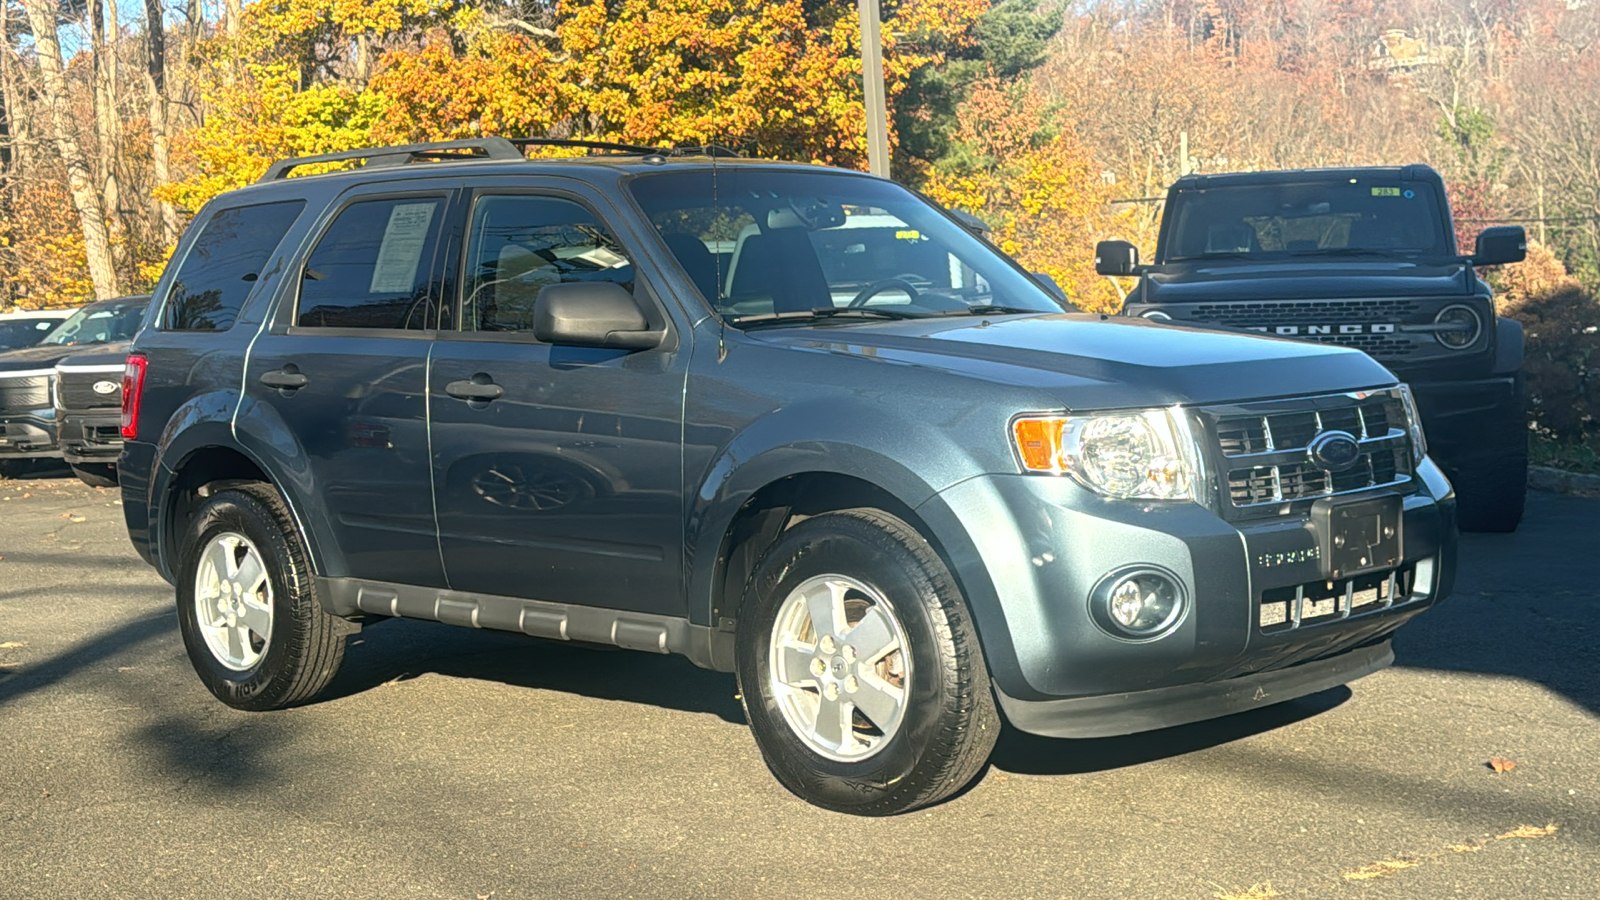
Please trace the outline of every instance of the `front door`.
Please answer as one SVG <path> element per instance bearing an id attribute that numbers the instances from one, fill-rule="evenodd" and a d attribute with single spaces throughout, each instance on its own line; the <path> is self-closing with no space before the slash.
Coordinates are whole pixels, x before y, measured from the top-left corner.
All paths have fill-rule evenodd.
<path id="1" fill-rule="evenodd" d="M 480 191 L 468 205 L 459 331 L 441 333 L 430 364 L 431 435 L 439 537 L 449 583 L 456 590 L 682 616 L 680 577 L 683 534 L 680 444 L 685 355 L 677 352 L 672 333 L 660 349 L 633 351 L 550 346 L 533 338 L 532 323 L 539 292 L 544 285 L 583 280 L 610 280 L 633 290 L 648 318 L 666 323 L 630 253 L 606 221 L 601 198 L 574 187 L 575 192 Z"/>
<path id="2" fill-rule="evenodd" d="M 253 437 L 277 445 L 272 448 L 307 515 L 321 518 L 311 526 L 332 536 L 326 574 L 436 587 L 445 587 L 433 513 L 426 415 L 427 360 L 439 310 L 438 249 L 450 198 L 444 192 L 354 197 L 335 214 L 298 272 L 272 327 L 257 340 L 250 354 L 245 381 L 245 402 L 267 407 L 241 419 L 259 424 L 279 420 L 283 427 Z"/>

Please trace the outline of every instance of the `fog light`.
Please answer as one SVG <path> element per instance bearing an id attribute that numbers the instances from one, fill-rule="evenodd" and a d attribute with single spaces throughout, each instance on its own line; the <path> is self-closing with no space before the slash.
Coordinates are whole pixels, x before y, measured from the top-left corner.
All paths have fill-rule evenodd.
<path id="1" fill-rule="evenodd" d="M 1146 568 L 1110 574 L 1102 580 L 1094 593 L 1092 612 L 1097 622 L 1110 633 L 1119 637 L 1148 638 L 1157 636 L 1171 629 L 1181 618 L 1184 611 L 1184 595 L 1176 579 L 1168 573 Z"/>

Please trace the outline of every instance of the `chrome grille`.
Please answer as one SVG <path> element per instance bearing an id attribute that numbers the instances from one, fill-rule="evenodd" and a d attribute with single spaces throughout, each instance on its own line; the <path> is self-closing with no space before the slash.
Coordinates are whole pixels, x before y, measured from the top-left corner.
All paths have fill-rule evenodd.
<path id="1" fill-rule="evenodd" d="M 1408 484 L 1412 473 L 1410 440 L 1402 404 L 1396 392 L 1386 391 L 1259 404 L 1260 412 L 1249 406 L 1211 411 L 1228 501 L 1235 510 L 1268 510 L 1274 505 L 1375 488 Z M 1317 435 L 1332 431 L 1346 432 L 1358 441 L 1358 455 L 1351 466 L 1337 470 L 1326 468 L 1313 457 L 1310 448 Z"/>

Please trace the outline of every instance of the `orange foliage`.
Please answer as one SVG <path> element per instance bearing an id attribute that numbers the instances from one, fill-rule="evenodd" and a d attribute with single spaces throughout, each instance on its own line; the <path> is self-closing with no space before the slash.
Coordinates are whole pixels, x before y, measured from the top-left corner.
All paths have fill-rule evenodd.
<path id="1" fill-rule="evenodd" d="M 0 269 L 12 283 L 10 290 L 19 307 L 25 309 L 53 308 L 74 305 L 94 299 L 93 285 L 89 278 L 83 239 L 77 215 L 71 204 L 64 178 L 41 180 L 22 187 L 9 207 L 10 216 L 0 215 Z"/>

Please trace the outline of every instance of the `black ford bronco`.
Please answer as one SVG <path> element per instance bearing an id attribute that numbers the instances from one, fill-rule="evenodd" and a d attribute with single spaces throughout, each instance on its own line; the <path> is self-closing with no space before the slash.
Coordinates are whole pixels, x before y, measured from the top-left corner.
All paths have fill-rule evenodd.
<path id="1" fill-rule="evenodd" d="M 777 779 L 805 800 L 854 814 L 893 814 L 947 798 L 983 770 L 1003 715 L 1026 732 L 1057 736 L 1123 735 L 1260 707 L 1348 682 L 1391 663 L 1390 634 L 1450 592 L 1455 564 L 1454 494 L 1425 450 L 1411 395 L 1380 364 L 1351 349 L 1068 312 L 1027 273 L 943 210 L 886 179 L 819 167 L 601 145 L 590 158 L 526 159 L 520 142 L 492 139 L 356 151 L 275 164 L 258 184 L 218 197 L 196 215 L 159 284 L 123 375 L 120 480 L 128 529 L 138 551 L 175 585 L 181 635 L 200 680 L 226 704 L 259 711 L 312 701 L 338 671 L 348 633 L 394 615 L 681 656 L 734 674 L 756 742 Z M 365 163 L 345 171 L 289 177 L 306 163 Z"/>
<path id="2" fill-rule="evenodd" d="M 1521 226 L 1484 229 L 1471 256 L 1459 255 L 1444 185 L 1438 173 L 1426 165 L 1192 175 L 1179 179 L 1168 191 L 1153 262 L 1140 266 L 1133 244 L 1107 240 L 1096 248 L 1100 274 L 1139 276 L 1123 312 L 1152 320 L 1225 326 L 1361 349 L 1393 371 L 1414 390 L 1432 454 L 1456 486 L 1461 528 L 1482 531 L 1514 531 L 1523 512 L 1528 462 L 1528 434 L 1522 378 L 1523 330 L 1517 321 L 1496 315 L 1490 287 L 1475 274 L 1475 267 L 1521 261 L 1527 244 Z"/>

